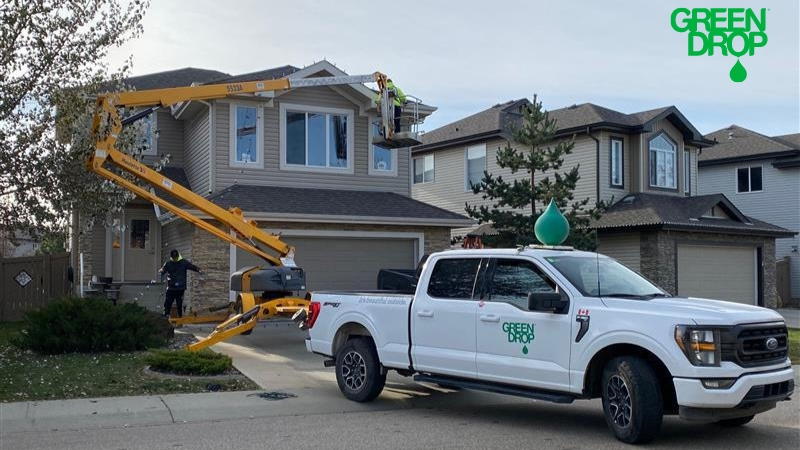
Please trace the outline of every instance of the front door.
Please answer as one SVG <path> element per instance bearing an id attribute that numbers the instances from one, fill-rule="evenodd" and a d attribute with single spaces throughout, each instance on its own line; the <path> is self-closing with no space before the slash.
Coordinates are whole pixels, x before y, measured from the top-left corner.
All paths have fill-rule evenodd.
<path id="1" fill-rule="evenodd" d="M 126 223 L 125 238 L 122 244 L 124 251 L 124 281 L 148 281 L 157 278 L 156 273 L 158 269 L 158 257 L 157 253 L 158 245 L 158 224 L 153 215 L 144 213 L 126 214 Z"/>
<path id="2" fill-rule="evenodd" d="M 571 323 L 569 314 L 528 310 L 528 293 L 533 292 L 563 292 L 548 275 L 530 259 L 516 258 L 505 258 L 492 261 L 487 272 L 486 290 L 479 304 L 476 318 L 477 330 L 476 366 L 479 379 L 556 390 L 567 390 L 569 386 L 569 374 Z"/>
<path id="3" fill-rule="evenodd" d="M 464 258 L 440 259 L 435 262 L 425 292 L 418 292 L 412 307 L 411 315 L 412 335 L 412 358 L 415 370 L 462 377 L 474 378 L 476 373 L 475 358 L 476 341 L 475 316 L 478 303 L 474 296 L 477 276 L 481 268 L 481 258 Z"/>

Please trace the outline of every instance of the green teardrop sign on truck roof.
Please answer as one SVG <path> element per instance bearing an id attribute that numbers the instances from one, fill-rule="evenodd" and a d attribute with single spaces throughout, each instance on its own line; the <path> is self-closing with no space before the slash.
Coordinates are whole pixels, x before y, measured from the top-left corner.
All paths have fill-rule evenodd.
<path id="1" fill-rule="evenodd" d="M 561 244 L 567 237 L 569 233 L 569 224 L 567 220 L 563 215 L 552 198 L 547 208 L 537 220 L 534 226 L 535 236 L 542 244 L 552 246 Z"/>

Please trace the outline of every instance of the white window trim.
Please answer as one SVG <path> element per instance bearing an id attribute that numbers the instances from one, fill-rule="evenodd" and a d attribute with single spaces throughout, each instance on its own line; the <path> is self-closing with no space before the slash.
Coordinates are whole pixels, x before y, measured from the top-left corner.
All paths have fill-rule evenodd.
<path id="1" fill-rule="evenodd" d="M 158 125 L 158 118 L 157 120 L 158 112 L 154 110 L 151 114 L 140 120 L 143 121 L 150 121 L 150 132 L 148 136 L 144 136 L 148 144 L 148 149 L 141 152 L 141 155 L 146 156 L 154 156 L 158 155 L 157 147 Z M 145 129 L 147 128 L 145 124 Z"/>
<path id="2" fill-rule="evenodd" d="M 229 163 L 230 167 L 254 169 L 263 169 L 265 156 L 264 147 L 264 114 L 263 105 L 254 103 L 236 102 L 229 104 Z M 258 158 L 256 162 L 241 162 L 236 159 L 236 110 L 237 106 L 256 108 L 257 120 L 256 118 L 257 148 L 257 154 Z"/>
<path id="3" fill-rule="evenodd" d="M 610 186 L 616 188 L 624 188 L 624 141 L 620 138 L 611 138 L 610 141 L 609 171 L 610 181 Z M 615 143 L 619 142 L 619 156 L 618 160 L 619 168 L 619 177 L 620 181 L 618 184 L 614 182 L 614 159 L 613 155 L 615 151 Z"/>
<path id="4" fill-rule="evenodd" d="M 431 183 L 435 182 L 436 177 L 435 176 L 435 158 L 433 153 L 429 154 L 413 158 L 412 157 L 411 171 L 412 185 L 425 184 Z M 429 181 L 424 181 L 425 165 L 425 160 L 428 156 L 431 158 L 433 169 L 433 180 Z M 423 177 L 422 181 L 418 182 L 415 181 L 415 166 L 414 162 L 417 160 L 423 160 Z"/>
<path id="5" fill-rule="evenodd" d="M 763 166 L 759 165 L 753 166 L 737 167 L 734 173 L 735 175 L 735 189 L 736 194 L 756 194 L 764 192 L 764 173 Z M 738 173 L 739 169 L 747 169 L 748 177 L 748 191 L 738 191 Z M 760 190 L 752 190 L 752 178 L 751 173 L 753 168 L 761 168 L 761 185 L 762 185 Z"/>
<path id="6" fill-rule="evenodd" d="M 469 174 L 469 150 L 482 147 L 484 154 L 484 166 L 483 170 L 486 171 L 488 163 L 487 147 L 485 143 L 483 144 L 473 145 L 466 148 L 464 152 L 464 180 L 465 192 L 469 193 L 473 192 L 470 185 Z M 481 175 L 481 180 L 483 177 Z"/>
<path id="7" fill-rule="evenodd" d="M 672 140 L 666 133 L 662 132 L 657 134 L 647 141 L 648 153 L 648 183 L 651 188 L 670 190 L 675 191 L 679 189 L 678 182 L 678 160 L 677 156 L 678 152 L 678 147 L 674 140 Z M 650 163 L 652 158 L 652 154 L 654 151 L 651 146 L 652 142 L 662 136 L 673 148 L 673 178 L 674 186 L 660 186 L 653 183 L 650 172 Z M 655 152 L 661 151 L 657 149 Z"/>
<path id="8" fill-rule="evenodd" d="M 378 119 L 374 116 L 368 116 L 368 142 L 367 144 L 369 149 L 368 164 L 368 174 L 371 176 L 385 176 L 396 177 L 398 173 L 398 149 L 390 149 L 391 155 L 391 164 L 392 170 L 382 170 L 374 168 L 374 157 L 375 147 L 372 143 L 375 136 L 373 128 L 373 121 Z"/>
<path id="9" fill-rule="evenodd" d="M 281 103 L 279 108 L 280 136 L 280 170 L 310 172 L 315 172 L 349 174 L 354 174 L 354 129 L 355 115 L 353 110 L 335 108 L 312 106 L 288 103 Z M 345 168 L 327 167 L 315 167 L 311 166 L 286 163 L 286 111 L 312 113 L 320 113 L 342 115 L 347 116 L 347 156 L 348 166 Z"/>
<path id="10" fill-rule="evenodd" d="M 691 153 L 689 149 L 684 149 L 684 158 L 683 165 L 684 169 L 683 186 L 683 191 L 684 195 L 689 196 L 691 195 L 691 170 L 692 166 L 691 159 Z"/>

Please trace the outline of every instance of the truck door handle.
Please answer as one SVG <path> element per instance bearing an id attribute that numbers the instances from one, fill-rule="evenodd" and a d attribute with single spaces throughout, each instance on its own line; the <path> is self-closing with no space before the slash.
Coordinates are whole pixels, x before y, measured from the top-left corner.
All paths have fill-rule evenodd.
<path id="1" fill-rule="evenodd" d="M 427 310 L 422 310 L 417 312 L 417 315 L 421 317 L 433 317 L 434 315 L 433 311 Z"/>
<path id="2" fill-rule="evenodd" d="M 481 315 L 480 318 L 482 321 L 489 322 L 499 322 L 500 318 L 498 315 L 490 314 L 492 315 Z"/>

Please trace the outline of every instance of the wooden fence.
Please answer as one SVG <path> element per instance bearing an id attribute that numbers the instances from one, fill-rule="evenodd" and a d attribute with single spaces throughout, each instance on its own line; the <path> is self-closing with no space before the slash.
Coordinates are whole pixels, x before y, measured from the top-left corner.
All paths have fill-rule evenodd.
<path id="1" fill-rule="evenodd" d="M 70 256 L 68 252 L 63 254 L 16 258 L 0 258 L 0 321 L 15 321 L 22 320 L 25 312 L 42 307 L 52 300 L 67 295 L 70 291 L 71 286 L 70 273 Z"/>

